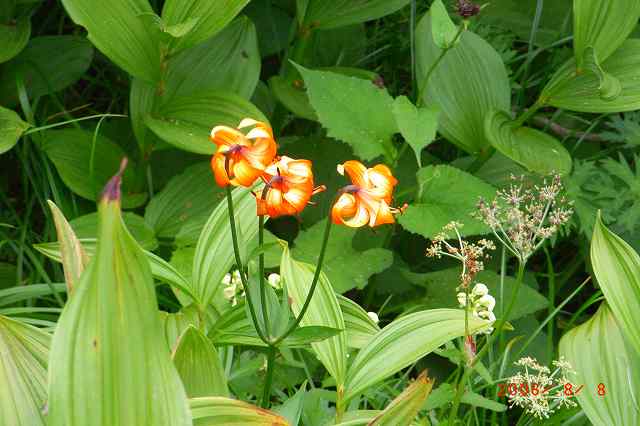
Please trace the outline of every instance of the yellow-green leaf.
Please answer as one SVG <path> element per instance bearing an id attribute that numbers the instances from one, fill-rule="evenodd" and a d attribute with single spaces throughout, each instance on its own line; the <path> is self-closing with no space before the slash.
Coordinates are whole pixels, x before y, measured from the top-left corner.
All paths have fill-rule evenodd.
<path id="1" fill-rule="evenodd" d="M 193 398 L 189 400 L 193 417 L 193 426 L 289 426 L 289 422 L 283 417 L 271 411 L 249 404 L 245 402 L 223 397 L 206 397 L 202 398 Z"/>
<path id="2" fill-rule="evenodd" d="M 627 243 L 604 226 L 600 213 L 598 214 L 591 243 L 591 260 L 595 276 L 606 299 L 619 325 L 622 332 L 628 339 L 630 344 L 640 353 L 640 330 L 638 326 L 640 322 L 640 255 Z"/>
<path id="3" fill-rule="evenodd" d="M 359 349 L 365 346 L 380 330 L 379 326 L 369 316 L 366 311 L 355 302 L 341 295 L 336 295 L 344 318 L 347 345 L 351 348 Z"/>
<path id="4" fill-rule="evenodd" d="M 37 328 L 0 315 L 0 370 L 0 424 L 10 426 L 45 426 L 43 411 L 47 397 L 47 363 L 51 338 L 49 334 Z"/>
<path id="5" fill-rule="evenodd" d="M 631 347 L 627 346 L 619 325 L 607 304 L 603 303 L 591 319 L 565 334 L 560 341 L 559 352 L 571 365 L 577 374 L 567 377 L 578 385 L 584 385 L 584 389 L 577 394 L 577 400 L 589 419 L 595 426 L 628 425 L 637 424 L 640 416 L 640 406 L 638 400 L 640 393 L 640 356 Z"/>
<path id="6" fill-rule="evenodd" d="M 421 168 L 421 151 L 435 139 L 438 122 L 439 109 L 435 107 L 415 107 L 406 96 L 400 96 L 394 100 L 392 111 L 399 130 L 403 137 L 413 150 L 416 156 L 418 164 Z"/>
<path id="7" fill-rule="evenodd" d="M 435 45 L 441 49 L 452 47 L 458 31 L 456 26 L 451 19 L 444 5 L 441 0 L 434 0 L 430 8 L 432 35 Z"/>
<path id="8" fill-rule="evenodd" d="M 371 426 L 391 426 L 408 425 L 414 420 L 424 403 L 430 393 L 435 380 L 429 378 L 426 371 L 425 371 L 384 409 L 384 411 L 374 418 L 369 424 Z"/>
<path id="9" fill-rule="evenodd" d="M 123 225 L 120 210 L 120 176 L 116 175 L 108 184 L 99 207 L 100 220 L 96 253 L 81 277 L 74 294 L 62 312 L 53 338 L 49 368 L 49 426 L 149 425 L 191 426 L 191 417 L 185 392 L 166 345 L 157 311 L 157 303 L 149 263 L 144 253 Z"/>
<path id="10" fill-rule="evenodd" d="M 22 120 L 15 111 L 5 108 L 0 106 L 0 154 L 9 151 L 18 141 L 26 129 L 30 128 L 30 124 Z"/>

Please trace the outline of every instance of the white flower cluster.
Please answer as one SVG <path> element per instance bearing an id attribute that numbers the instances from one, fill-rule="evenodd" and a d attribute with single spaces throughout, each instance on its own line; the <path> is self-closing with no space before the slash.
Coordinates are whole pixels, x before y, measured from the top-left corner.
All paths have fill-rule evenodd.
<path id="1" fill-rule="evenodd" d="M 235 270 L 231 273 L 226 273 L 222 280 L 222 284 L 224 285 L 223 292 L 224 297 L 230 302 L 232 306 L 236 306 L 239 299 L 245 296 L 244 288 L 242 282 L 239 270 Z M 282 289 L 282 281 L 280 275 L 276 273 L 271 273 L 267 278 L 267 282 L 276 290 Z"/>
<path id="2" fill-rule="evenodd" d="M 489 291 L 486 285 L 482 283 L 476 283 L 469 294 L 469 299 L 467 302 L 467 296 L 465 292 L 458 292 L 457 297 L 460 307 L 465 308 L 469 307 L 471 313 L 475 317 L 490 321 L 495 322 L 496 318 L 493 312 L 496 302 L 493 296 L 489 295 Z M 492 326 L 484 332 L 489 335 L 493 330 Z"/>

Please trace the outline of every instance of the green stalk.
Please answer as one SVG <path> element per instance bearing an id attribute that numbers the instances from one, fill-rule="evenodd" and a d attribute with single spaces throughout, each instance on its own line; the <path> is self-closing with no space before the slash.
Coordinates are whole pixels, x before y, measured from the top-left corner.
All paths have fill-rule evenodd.
<path id="1" fill-rule="evenodd" d="M 264 244 L 264 216 L 260 215 L 259 218 L 259 225 L 258 240 L 260 253 L 259 256 L 259 274 L 260 296 L 260 300 L 265 329 L 265 333 L 270 339 L 270 325 L 266 294 L 266 286 L 264 278 L 264 253 L 262 249 Z M 266 186 L 262 198 L 266 195 Z"/>
<path id="2" fill-rule="evenodd" d="M 309 306 L 317 285 L 321 271 L 322 266 L 330 233 L 332 222 L 330 211 L 326 223 L 325 230 L 320 252 L 311 286 L 303 306 L 299 314 L 289 328 L 280 336 L 273 341 L 272 344 L 276 345 L 283 340 L 296 329 L 300 322 L 303 318 Z"/>
<path id="3" fill-rule="evenodd" d="M 276 350 L 275 346 L 270 345 L 268 349 L 267 362 L 267 367 L 265 381 L 261 403 L 261 408 L 268 408 L 270 400 L 271 390 L 275 360 Z"/>
<path id="4" fill-rule="evenodd" d="M 489 336 L 485 344 L 468 366 L 466 366 L 464 373 L 457 386 L 457 389 L 449 419 L 449 424 L 453 424 L 454 419 L 457 414 L 461 399 L 464 392 L 465 383 L 467 382 L 476 363 L 482 360 L 484 356 L 493 343 L 497 336 L 501 334 L 509 316 L 515 305 L 519 291 L 523 281 L 525 266 L 525 262 L 519 262 L 518 269 L 514 291 L 509 304 L 504 314 L 495 327 L 494 333 Z"/>

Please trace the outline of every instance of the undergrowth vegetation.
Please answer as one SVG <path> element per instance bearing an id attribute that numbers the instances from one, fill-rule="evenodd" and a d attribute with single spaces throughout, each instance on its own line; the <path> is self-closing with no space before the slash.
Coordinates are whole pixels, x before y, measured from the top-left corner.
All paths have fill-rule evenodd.
<path id="1" fill-rule="evenodd" d="M 640 0 L 495 0 L 485 4 L 459 0 L 2 0 L 0 12 L 0 426 L 139 425 L 640 425 L 640 180 Z"/>

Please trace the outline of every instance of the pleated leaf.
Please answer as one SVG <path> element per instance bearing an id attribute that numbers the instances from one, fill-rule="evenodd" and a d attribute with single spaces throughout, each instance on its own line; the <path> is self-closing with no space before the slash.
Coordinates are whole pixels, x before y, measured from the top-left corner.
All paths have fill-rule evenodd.
<path id="1" fill-rule="evenodd" d="M 289 422 L 285 418 L 274 412 L 264 409 L 258 407 L 245 402 L 223 397 L 206 397 L 202 398 L 194 398 L 189 400 L 193 417 L 193 426 L 200 426 L 289 426 Z"/>
<path id="2" fill-rule="evenodd" d="M 604 226 L 600 213 L 598 214 L 591 243 L 591 260 L 595 276 L 606 299 L 619 325 L 622 332 L 627 338 L 632 346 L 640 353 L 640 330 L 637 326 L 640 322 L 640 255 L 627 243 Z"/>
<path id="3" fill-rule="evenodd" d="M 22 120 L 16 112 L 14 111 L 0 106 L 0 154 L 9 151 L 18 141 L 26 129 L 30 128 L 30 124 Z"/>
<path id="4" fill-rule="evenodd" d="M 208 39 L 220 31 L 239 13 L 250 0 L 195 0 L 191 1 L 177 0 L 169 0 L 164 3 L 162 11 L 162 18 L 167 26 L 174 26 L 191 22 L 185 34 L 170 41 L 169 49 L 174 52 L 188 48 Z"/>
<path id="5" fill-rule="evenodd" d="M 558 70 L 544 89 L 539 100 L 544 104 L 573 111 L 595 113 L 616 113 L 640 109 L 640 39 L 628 39 L 606 61 L 599 57 L 599 63 L 602 69 L 609 77 L 617 80 L 621 87 L 619 95 L 615 97 L 601 97 L 602 80 L 596 73 L 586 71 L 580 74 L 576 74 L 576 59 L 571 59 Z"/>
<path id="6" fill-rule="evenodd" d="M 344 318 L 347 345 L 351 348 L 359 349 L 365 346 L 380 330 L 379 326 L 370 318 L 366 311 L 355 302 L 341 295 L 336 295 L 338 301 Z"/>
<path id="7" fill-rule="evenodd" d="M 176 350 L 178 342 L 180 338 L 189 326 L 199 327 L 201 322 L 197 308 L 194 304 L 192 304 L 174 313 L 170 313 L 163 311 L 158 312 L 162 325 L 164 331 L 164 335 L 170 352 L 172 353 Z"/>
<path id="8" fill-rule="evenodd" d="M 188 396 L 191 398 L 209 396 L 229 396 L 225 373 L 218 354 L 212 342 L 194 326 L 188 326 L 180 338 L 176 349 L 173 354 L 173 361 L 179 373 Z"/>
<path id="9" fill-rule="evenodd" d="M 157 302 L 148 261 L 144 253 L 123 225 L 120 212 L 119 189 L 119 176 L 115 176 L 108 184 L 99 207 L 100 220 L 96 254 L 81 277 L 74 295 L 64 308 L 53 337 L 49 366 L 49 422 L 50 426 L 147 425 L 191 425 L 191 417 L 185 392 L 166 345 L 157 311 Z"/>
<path id="10" fill-rule="evenodd" d="M 580 385 L 584 385 L 584 389 L 577 394 L 577 400 L 589 419 L 595 426 L 628 425 L 637 425 L 640 418 L 640 356 L 630 347 L 625 344 L 625 340 L 611 309 L 604 302 L 591 319 L 565 334 L 560 341 L 559 352 L 572 366 L 576 374 L 568 378 Z"/>
<path id="11" fill-rule="evenodd" d="M 429 378 L 425 371 L 419 375 L 417 379 L 411 384 L 382 411 L 374 420 L 369 423 L 370 426 L 386 426 L 409 425 L 415 418 L 423 406 L 425 401 L 430 393 L 435 380 Z"/>
<path id="12" fill-rule="evenodd" d="M 574 28 L 574 46 L 575 56 L 578 62 L 578 69 L 582 69 L 584 64 L 584 56 L 587 49 L 591 47 L 596 51 L 598 58 L 604 61 L 616 51 L 627 38 L 636 26 L 640 15 L 640 3 L 636 0 L 574 0 L 573 4 Z"/>
<path id="13" fill-rule="evenodd" d="M 34 327 L 0 315 L 0 384 L 0 424 L 8 426 L 34 426 L 45 425 L 45 420 L 43 414 L 47 396 L 47 366 L 51 337 L 48 333 Z"/>
<path id="14" fill-rule="evenodd" d="M 432 31 L 432 35 L 434 42 L 438 48 L 443 49 L 452 46 L 456 37 L 458 30 L 456 26 L 451 19 L 446 8 L 441 0 L 434 0 L 430 9 Z"/>
<path id="15" fill-rule="evenodd" d="M 518 127 L 506 112 L 498 111 L 493 111 L 487 115 L 485 125 L 485 134 L 491 145 L 504 155 L 531 171 L 544 175 L 555 173 L 563 175 L 571 172 L 572 162 L 570 154 L 559 141 L 547 133 L 531 128 L 523 126 Z"/>
<path id="16" fill-rule="evenodd" d="M 335 28 L 364 22 L 382 17 L 398 10 L 408 4 L 411 0 L 335 0 L 329 3 L 324 0 L 308 0 L 304 16 L 304 24 L 323 29 Z"/>
<path id="17" fill-rule="evenodd" d="M 235 263 L 235 258 L 234 254 L 226 199 L 223 199 L 211 214 L 206 224 L 202 230 L 196 248 L 193 265 L 192 290 L 202 307 L 208 305 L 225 275 Z M 247 252 L 247 246 L 257 234 L 258 221 L 255 198 L 249 190 L 244 188 L 236 188 L 232 195 L 234 205 L 235 219 L 241 251 Z M 243 259 L 246 263 L 246 255 Z"/>
<path id="18" fill-rule="evenodd" d="M 51 200 L 47 201 L 52 213 L 56 230 L 58 241 L 60 245 L 60 252 L 68 295 L 73 293 L 74 286 L 79 279 L 89 261 L 88 257 L 70 224 L 67 221 L 63 214 L 56 205 Z"/>
<path id="19" fill-rule="evenodd" d="M 427 105 L 435 105 L 440 108 L 439 131 L 451 142 L 468 152 L 473 153 L 486 149 L 490 144 L 485 136 L 484 129 L 485 116 L 493 109 L 509 111 L 511 107 L 511 89 L 505 66 L 500 56 L 490 44 L 471 31 L 464 31 L 455 47 L 449 50 L 433 72 L 423 95 L 423 99 Z M 416 30 L 417 77 L 420 86 L 423 80 L 440 55 L 442 51 L 434 42 L 430 15 L 426 14 L 421 20 Z"/>
<path id="20" fill-rule="evenodd" d="M 463 310 L 455 309 L 436 309 L 418 312 L 401 317 L 385 327 L 360 351 L 349 368 L 345 388 L 345 400 L 347 401 L 355 397 L 371 386 L 379 382 L 420 359 L 445 343 L 465 334 L 465 316 Z M 469 318 L 469 332 L 474 333 L 482 330 L 489 326 L 489 322 L 475 318 Z"/>
<path id="21" fill-rule="evenodd" d="M 341 309 L 331 284 L 325 275 L 321 272 L 316 289 L 306 313 L 301 322 L 301 326 L 321 326 L 344 330 L 345 324 Z M 288 292 L 294 314 L 298 315 L 310 289 L 315 270 L 314 266 L 296 261 L 292 257 L 289 249 L 285 248 L 281 260 L 280 273 Z M 346 334 L 342 332 L 321 342 L 312 343 L 312 347 L 316 355 L 330 374 L 336 381 L 339 393 L 343 388 L 346 374 L 347 362 L 346 356 L 347 352 Z"/>

